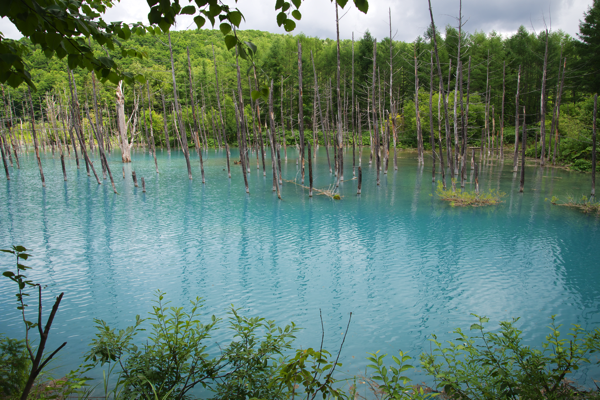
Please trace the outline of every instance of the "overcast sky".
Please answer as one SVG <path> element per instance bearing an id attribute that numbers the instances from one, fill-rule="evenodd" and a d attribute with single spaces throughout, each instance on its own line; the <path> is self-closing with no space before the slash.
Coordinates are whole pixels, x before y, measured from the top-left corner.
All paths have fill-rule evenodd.
<path id="1" fill-rule="evenodd" d="M 463 15 L 466 20 L 465 30 L 469 32 L 482 31 L 488 33 L 494 30 L 504 35 L 508 35 L 516 31 L 521 24 L 529 30 L 539 31 L 544 28 L 544 20 L 553 31 L 561 30 L 575 37 L 578 32 L 579 22 L 593 0 L 463 0 Z M 340 23 L 340 34 L 342 39 L 350 39 L 353 32 L 356 39 L 360 38 L 367 29 L 379 40 L 389 36 L 389 8 L 392 14 L 392 27 L 394 39 L 410 42 L 425 32 L 429 23 L 428 5 L 426 0 L 371 0 L 368 14 L 366 15 L 357 10 L 350 0 L 345 10 L 341 10 L 340 16 L 345 14 Z M 335 6 L 328 0 L 304 0 L 300 9 L 304 18 L 298 23 L 294 34 L 302 32 L 308 36 L 335 39 Z M 254 29 L 280 33 L 286 32 L 276 24 L 275 0 L 239 0 L 237 4 L 232 1 L 224 1 L 240 8 L 246 20 L 240 29 Z M 106 21 L 142 22 L 147 23 L 148 6 L 146 0 L 122 0 L 105 14 Z M 437 27 L 441 29 L 448 24 L 457 26 L 456 17 L 459 13 L 459 1 L 431 0 Z M 17 39 L 21 36 L 12 23 L 4 18 L 0 20 L 0 30 L 5 37 Z M 176 30 L 191 29 L 195 26 L 190 15 L 178 19 Z M 183 0 L 181 5 L 187 5 L 187 1 Z"/>

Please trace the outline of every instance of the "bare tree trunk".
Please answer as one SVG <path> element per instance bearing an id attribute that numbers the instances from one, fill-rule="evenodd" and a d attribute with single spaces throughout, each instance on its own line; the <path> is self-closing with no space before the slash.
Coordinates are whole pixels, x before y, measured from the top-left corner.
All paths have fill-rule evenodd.
<path id="1" fill-rule="evenodd" d="M 42 186 L 45 187 L 45 179 L 42 166 L 41 160 L 39 154 L 39 150 L 37 137 L 36 133 L 35 126 L 34 110 L 31 95 L 31 91 L 28 85 L 28 93 L 30 106 L 30 110 L 31 131 L 33 136 L 35 152 L 38 165 L 40 173 L 40 177 L 42 182 Z M 7 171 L 7 177 L 9 180 L 8 169 Z"/>
<path id="2" fill-rule="evenodd" d="M 308 159 L 309 179 L 309 197 L 312 197 L 313 185 L 313 172 L 312 165 L 313 159 L 312 161 L 311 147 L 310 140 L 307 145 L 308 145 Z"/>
<path id="3" fill-rule="evenodd" d="M 450 169 L 451 179 L 454 179 L 454 172 L 452 152 L 451 136 L 450 126 L 450 122 L 448 118 L 447 129 L 445 133 L 447 150 L 446 150 L 448 159 L 447 164 Z M 452 72 L 452 59 L 449 59 L 448 79 L 447 90 L 447 94 L 443 96 L 446 102 L 448 101 L 450 93 L 450 87 Z"/>
<path id="4" fill-rule="evenodd" d="M 146 85 L 147 94 L 148 102 L 149 115 L 150 127 L 150 141 L 151 149 L 155 163 L 155 168 L 157 175 L 159 172 L 156 154 L 156 148 L 153 131 L 152 105 L 151 99 L 150 92 L 149 82 L 147 80 Z"/>
<path id="5" fill-rule="evenodd" d="M 303 93 L 302 70 L 302 46 L 299 39 L 297 43 L 298 51 L 298 68 L 299 102 L 298 106 L 299 110 L 299 129 L 300 147 L 301 169 L 301 183 L 304 184 L 305 174 L 305 159 L 304 148 L 305 144 L 304 131 L 304 124 L 303 101 Z"/>
<path id="6" fill-rule="evenodd" d="M 595 187 L 596 165 L 596 127 L 597 105 L 597 94 L 595 94 L 594 97 L 593 124 L 592 122 L 592 182 L 591 195 L 591 199 L 595 199 Z"/>
<path id="7" fill-rule="evenodd" d="M 465 111 L 462 116 L 463 121 L 463 125 L 462 129 L 463 133 L 462 148 L 462 168 L 463 182 L 466 178 L 466 165 L 468 133 L 468 117 L 470 105 L 470 87 L 471 79 L 470 81 L 471 69 L 471 56 L 469 56 L 468 68 L 467 89 L 467 94 Z M 462 99 L 461 101 L 461 109 L 462 107 Z"/>
<path id="8" fill-rule="evenodd" d="M 243 95 L 241 83 L 241 75 L 239 65 L 239 61 L 237 47 L 236 48 L 236 59 L 237 79 L 238 97 L 239 95 L 238 105 L 239 103 L 238 109 L 240 122 L 241 142 L 239 146 L 242 168 L 244 179 L 245 188 L 247 193 L 249 194 L 249 189 L 247 176 L 248 170 L 246 163 L 248 159 L 247 155 L 246 140 L 246 129 L 244 108 Z"/>
<path id="9" fill-rule="evenodd" d="M 522 154 L 521 171 L 520 188 L 520 192 L 523 192 L 524 187 L 525 165 L 525 155 L 527 143 L 526 120 L 526 111 L 524 106 L 523 109 L 523 120 L 522 143 Z"/>
<path id="10" fill-rule="evenodd" d="M 47 115 L 49 120 L 51 120 L 53 132 L 54 132 L 54 138 L 58 145 L 59 149 L 60 156 L 62 169 L 63 173 L 63 177 L 65 182 L 67 181 L 67 176 L 64 157 L 64 153 L 61 141 L 58 132 L 58 128 L 56 122 L 56 113 L 53 106 L 50 101 L 47 95 L 46 100 L 48 111 Z"/>
<path id="11" fill-rule="evenodd" d="M 375 107 L 375 101 L 372 102 L 373 107 L 372 109 L 374 122 L 375 142 L 376 167 L 377 173 L 377 185 L 380 186 L 380 170 L 379 135 L 378 130 L 379 130 L 377 118 L 377 111 Z M 377 45 L 377 41 L 375 38 L 373 46 L 373 64 L 372 87 L 372 99 L 375 99 L 376 73 L 376 65 Z"/>
<path id="12" fill-rule="evenodd" d="M 84 134 L 82 129 L 81 114 L 79 108 L 79 104 L 78 100 L 76 83 L 73 75 L 68 68 L 68 73 L 71 79 L 69 80 L 70 86 L 72 82 L 71 92 L 72 102 L 72 118 L 76 133 L 78 137 L 84 158 L 86 162 L 86 168 L 88 168 L 88 175 L 90 167 L 99 185 L 102 184 L 89 157 L 85 145 L 85 141 Z"/>
<path id="13" fill-rule="evenodd" d="M 489 73 L 489 49 L 488 52 L 486 72 L 486 82 L 485 115 L 485 125 L 487 144 L 487 155 L 490 156 L 490 141 L 489 118 L 489 114 L 490 96 Z"/>
<path id="14" fill-rule="evenodd" d="M 271 80 L 269 94 L 269 112 L 270 132 L 269 139 L 270 137 L 271 157 L 272 161 L 273 181 L 273 191 L 277 191 L 278 198 L 281 199 L 280 186 L 279 188 L 278 178 L 277 174 L 278 174 L 276 162 L 275 145 L 275 127 L 273 107 L 273 80 Z"/>
<path id="15" fill-rule="evenodd" d="M 504 114 L 505 96 L 506 90 L 505 83 L 505 79 L 506 61 L 504 61 L 503 64 L 503 89 L 502 98 L 501 121 L 501 130 L 500 145 L 499 143 L 500 149 L 500 157 L 503 162 L 504 158 Z"/>
<path id="16" fill-rule="evenodd" d="M 351 117 L 352 123 L 352 156 L 353 162 L 352 167 L 353 177 L 355 176 L 356 160 L 356 130 L 355 113 L 354 115 L 355 107 L 354 81 L 355 76 L 354 59 L 354 32 L 352 32 L 352 93 L 351 91 L 352 101 Z"/>
<path id="17" fill-rule="evenodd" d="M 192 179 L 191 164 L 190 164 L 188 144 L 187 143 L 187 134 L 182 119 L 179 107 L 177 92 L 177 87 L 175 75 L 174 64 L 170 32 L 168 32 L 169 47 L 170 53 L 171 68 L 173 84 L 174 101 L 174 105 L 178 124 L 179 124 L 182 148 L 186 162 L 188 172 L 188 176 L 190 180 Z"/>
<path id="18" fill-rule="evenodd" d="M 430 134 L 430 145 L 432 149 L 432 156 L 433 160 L 432 167 L 432 182 L 435 182 L 436 164 L 435 138 L 434 136 L 433 117 L 432 109 L 433 101 L 433 52 L 430 51 L 430 84 L 429 107 Z"/>
<path id="19" fill-rule="evenodd" d="M 164 94 L 161 88 L 161 96 L 163 108 L 163 116 L 164 128 L 166 145 L 168 153 L 169 155 L 171 151 L 170 145 L 170 141 L 167 122 L 167 117 L 165 101 Z"/>
<path id="20" fill-rule="evenodd" d="M 328 147 L 328 143 L 325 136 L 326 124 L 323 118 L 318 83 L 315 65 L 313 55 L 311 50 L 311 60 L 313 68 L 314 80 L 314 87 L 316 98 L 317 108 L 318 108 L 321 126 L 323 133 L 324 145 L 326 152 L 330 174 L 332 172 Z M 316 153 L 316 146 L 315 151 Z"/>
<path id="21" fill-rule="evenodd" d="M 414 46 L 414 62 L 415 84 L 415 103 L 416 123 L 417 135 L 418 157 L 418 163 L 420 166 L 423 162 L 422 134 L 419 107 L 419 88 L 418 67 L 416 50 L 416 46 Z"/>
<path id="22" fill-rule="evenodd" d="M 124 100 L 124 96 L 121 87 L 121 82 L 117 87 L 116 92 L 117 120 L 117 124 L 119 135 L 119 142 L 121 150 L 122 160 L 123 163 L 130 163 L 131 161 L 130 147 L 127 136 L 127 130 L 125 122 Z M 132 136 L 133 138 L 133 131 Z"/>
<path id="23" fill-rule="evenodd" d="M 545 159 L 545 149 L 546 131 L 545 127 L 546 105 L 546 81 L 547 71 L 548 49 L 548 31 L 546 28 L 546 37 L 545 50 L 543 70 L 542 81 L 541 93 L 540 118 L 540 130 L 541 150 L 540 165 L 544 167 Z M 537 157 L 537 151 L 536 154 Z"/>
<path id="24" fill-rule="evenodd" d="M 556 118 L 555 133 L 554 149 L 553 156 L 553 164 L 555 164 L 557 154 L 559 139 L 559 132 L 560 112 L 560 108 L 562 97 L 562 93 L 564 86 L 564 80 L 566 65 L 566 58 L 564 58 L 564 62 L 561 81 L 558 95 L 557 108 Z"/>
<path id="25" fill-rule="evenodd" d="M 513 163 L 513 172 L 517 172 L 518 162 L 518 150 L 519 144 L 518 146 L 519 138 L 519 92 L 520 86 L 521 70 L 521 66 L 520 64 L 518 71 L 517 89 L 516 96 L 515 127 L 515 143 Z"/>
<path id="26" fill-rule="evenodd" d="M 6 98 L 4 90 L 4 86 L 2 84 L 2 90 L 3 100 L 5 104 L 5 116 L 7 120 L 8 133 L 11 143 L 16 163 L 19 170 L 20 166 L 19 158 L 17 152 L 17 147 L 15 143 L 14 135 L 13 130 L 13 120 L 12 109 L 9 104 Z"/>
<path id="27" fill-rule="evenodd" d="M 342 126 L 341 107 L 342 109 L 340 86 L 340 77 L 341 73 L 340 66 L 340 50 L 339 27 L 338 5 L 336 1 L 335 5 L 336 9 L 336 20 L 337 54 L 337 128 L 337 134 L 338 174 L 337 185 L 338 187 L 341 180 L 342 182 L 344 178 L 343 173 L 343 159 Z"/>
<path id="28" fill-rule="evenodd" d="M 443 96 L 443 82 L 440 78 L 439 83 L 438 106 L 438 129 L 439 147 L 440 167 L 442 175 L 442 179 L 443 189 L 446 190 L 445 169 L 443 150 L 443 144 L 441 132 L 442 131 L 441 120 L 441 101 Z"/>
<path id="29" fill-rule="evenodd" d="M 192 114 L 194 126 L 194 130 L 192 132 L 192 137 L 195 141 L 195 145 L 198 156 L 201 169 L 202 181 L 203 185 L 205 182 L 205 177 L 204 170 L 202 153 L 202 149 L 199 142 L 199 128 L 196 115 L 194 94 L 193 89 L 193 84 L 189 46 L 187 48 L 188 70 L 189 85 L 190 99 L 192 110 Z M 158 166 L 157 171 L 158 173 Z"/>

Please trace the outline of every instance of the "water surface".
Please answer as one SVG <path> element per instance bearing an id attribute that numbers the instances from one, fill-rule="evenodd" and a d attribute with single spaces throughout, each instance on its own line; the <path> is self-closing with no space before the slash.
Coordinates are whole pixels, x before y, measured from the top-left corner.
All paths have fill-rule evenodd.
<path id="1" fill-rule="evenodd" d="M 0 179 L 0 249 L 17 243 L 31 250 L 29 277 L 46 285 L 46 311 L 53 296 L 66 293 L 51 332 L 50 347 L 68 341 L 57 364 L 60 372 L 77 367 L 94 334 L 93 319 L 100 318 L 121 329 L 132 322 L 136 314 L 147 315 L 157 290 L 165 291 L 174 305 L 183 305 L 198 295 L 205 299 L 204 314 L 225 317 L 230 303 L 243 309 L 245 314 L 262 316 L 284 325 L 292 321 L 305 329 L 298 334 L 297 347 L 319 347 L 321 333 L 319 311 L 323 314 L 326 348 L 336 353 L 351 312 L 352 321 L 340 359 L 346 374 L 364 373 L 366 352 L 396 353 L 400 348 L 414 356 L 429 349 L 430 333 L 449 340 L 455 327 L 466 329 L 474 320 L 470 312 L 490 317 L 490 328 L 496 329 L 497 322 L 517 317 L 528 343 L 537 343 L 545 337 L 550 315 L 566 326 L 576 323 L 588 328 L 599 326 L 600 282 L 600 225 L 597 218 L 551 204 L 545 200 L 555 196 L 590 194 L 590 175 L 550 168 L 526 167 L 525 193 L 518 193 L 519 183 L 508 160 L 504 165 L 495 159 L 481 168 L 481 189 L 495 188 L 508 193 L 500 207 L 454 208 L 436 198 L 429 160 L 419 168 L 414 152 L 400 152 L 399 170 L 382 176 L 379 188 L 375 183 L 375 169 L 364 152 L 362 195 L 356 196 L 356 181 L 352 179 L 351 151 L 345 157 L 345 181 L 340 187 L 341 201 L 318 195 L 310 198 L 304 188 L 284 182 L 281 202 L 273 192 L 269 158 L 266 178 L 253 160 L 249 178 L 250 196 L 245 193 L 240 166 L 232 165 L 232 180 L 227 179 L 224 155 L 211 149 L 205 156 L 206 184 L 202 185 L 197 157 L 193 158 L 193 180 L 189 182 L 182 154 L 158 152 L 159 175 L 155 174 L 153 158 L 140 152 L 133 155 L 133 163 L 126 166 L 123 180 L 119 154 L 112 155 L 110 161 L 119 195 L 114 195 L 108 180 L 99 185 L 86 175 L 84 167 L 77 171 L 73 158 L 67 160 L 68 182 L 63 182 L 60 160 L 49 153 L 41 156 L 48 186 L 42 190 L 37 166 L 31 153 L 24 157 L 21 170 L 13 169 L 11 181 Z M 14 296 L 15 286 L 7 279 L 0 279 L 0 331 L 17 338 L 23 331 Z M 315 170 L 315 187 L 326 188 L 333 182 L 328 170 L 324 148 L 319 149 Z M 284 179 L 299 178 L 294 150 L 288 147 L 288 162 L 282 161 Z M 230 334 L 225 326 L 211 338 L 211 352 Z M 147 192 L 133 186 L 131 169 L 146 180 Z M 585 370 L 580 378 L 586 383 L 598 375 L 596 370 Z M 5 255 L 0 256 L 2 270 L 12 266 L 12 260 Z"/>

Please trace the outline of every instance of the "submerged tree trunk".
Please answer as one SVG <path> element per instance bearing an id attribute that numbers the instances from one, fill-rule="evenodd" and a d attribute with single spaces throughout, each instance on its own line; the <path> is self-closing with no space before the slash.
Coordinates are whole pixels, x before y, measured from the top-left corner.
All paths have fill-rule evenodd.
<path id="1" fill-rule="evenodd" d="M 30 107 L 30 112 L 31 130 L 34 142 L 35 153 L 40 173 L 41 182 L 43 187 L 45 187 L 45 179 L 42 165 L 41 160 L 39 154 L 39 150 L 37 137 L 35 127 L 35 123 L 34 110 L 31 95 L 31 91 L 28 85 L 28 92 Z M 8 169 L 7 174 L 8 176 Z"/>
<path id="2" fill-rule="evenodd" d="M 546 34 L 545 51 L 543 68 L 542 81 L 541 93 L 540 116 L 540 130 L 541 150 L 540 165 L 544 167 L 545 159 L 545 149 L 546 131 L 545 127 L 546 105 L 546 80 L 547 72 L 548 50 L 548 31 L 546 28 Z"/>
<path id="3" fill-rule="evenodd" d="M 372 103 L 373 108 L 372 109 L 374 123 L 375 143 L 374 142 L 376 161 L 377 181 L 377 185 L 380 186 L 380 168 L 379 135 L 379 130 L 377 118 L 377 111 L 375 105 L 375 100 Z M 373 64 L 372 87 L 372 99 L 375 99 L 376 73 L 376 65 L 377 45 L 377 41 L 375 38 L 373 45 Z"/>
<path id="4" fill-rule="evenodd" d="M 525 107 L 523 107 L 523 120 L 522 143 L 522 156 L 521 169 L 520 188 L 520 192 L 523 192 L 524 187 L 525 165 L 525 155 L 527 142 L 526 121 L 525 117 L 526 115 Z"/>
<path id="5" fill-rule="evenodd" d="M 187 48 L 188 71 L 189 85 L 190 99 L 192 110 L 192 114 L 194 126 L 194 129 L 192 133 L 192 137 L 195 141 L 195 145 L 198 156 L 201 169 L 202 181 L 203 185 L 205 182 L 205 177 L 204 170 L 202 153 L 202 149 L 199 142 L 199 126 L 197 121 L 193 88 L 193 84 L 189 46 Z M 158 166 L 157 171 L 158 173 Z"/>
<path id="6" fill-rule="evenodd" d="M 305 176 L 305 157 L 304 148 L 305 144 L 304 131 L 304 124 L 303 101 L 303 93 L 302 70 L 302 46 L 299 39 L 297 43 L 298 51 L 298 76 L 299 98 L 299 102 L 298 106 L 299 112 L 299 128 L 300 148 L 301 170 L 301 183 L 304 184 Z"/>
<path id="7" fill-rule="evenodd" d="M 173 54 L 171 40 L 170 36 L 170 32 L 168 32 L 168 36 L 170 56 L 171 68 L 173 85 L 174 101 L 174 105 L 178 124 L 179 124 L 182 148 L 186 162 L 188 172 L 188 176 L 190 180 L 192 179 L 191 164 L 190 164 L 188 144 L 187 143 L 187 136 L 184 124 L 183 123 L 179 107 L 177 92 L 177 87 L 175 75 Z"/>
<path id="8" fill-rule="evenodd" d="M 513 172 L 517 172 L 518 163 L 519 131 L 519 92 L 520 88 L 521 68 L 520 64 L 518 71 L 517 85 L 517 89 L 515 101 L 516 102 L 515 117 L 515 145 L 514 149 L 513 168 Z"/>
<path id="9" fill-rule="evenodd" d="M 502 77 L 503 83 L 502 103 L 501 110 L 501 133 L 499 147 L 500 145 L 500 158 L 503 162 L 504 158 L 504 116 L 505 94 L 506 90 L 505 83 L 505 79 L 506 63 L 504 60 L 503 65 L 503 79 Z"/>
<path id="10" fill-rule="evenodd" d="M 594 199 L 595 197 L 595 186 L 596 164 L 597 159 L 596 156 L 596 126 L 597 104 L 597 94 L 595 94 L 594 97 L 593 121 L 592 126 L 592 179 L 591 198 Z"/>
<path id="11" fill-rule="evenodd" d="M 131 147 L 128 141 L 127 134 L 127 130 L 125 120 L 124 100 L 124 96 L 121 87 L 121 81 L 116 90 L 116 99 L 117 125 L 119 137 L 119 145 L 121 150 L 122 162 L 125 163 L 131 163 L 131 155 L 130 151 Z"/>
<path id="12" fill-rule="evenodd" d="M 340 81 L 341 74 L 340 59 L 340 50 L 339 27 L 338 4 L 337 2 L 335 3 L 336 13 L 337 56 L 337 127 L 337 146 L 338 166 L 338 173 L 337 186 L 344 179 L 343 172 L 343 154 L 342 121 L 341 110 L 342 106 L 341 102 Z"/>

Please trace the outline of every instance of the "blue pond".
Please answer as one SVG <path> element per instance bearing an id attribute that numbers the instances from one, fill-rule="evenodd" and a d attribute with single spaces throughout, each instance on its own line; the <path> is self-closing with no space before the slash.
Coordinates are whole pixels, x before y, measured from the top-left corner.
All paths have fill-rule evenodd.
<path id="1" fill-rule="evenodd" d="M 400 152 L 399 171 L 389 170 L 377 187 L 374 167 L 369 166 L 367 150 L 363 155 L 363 194 L 357 197 L 350 150 L 346 155 L 340 202 L 318 194 L 311 198 L 304 188 L 284 181 L 281 202 L 273 192 L 269 158 L 266 178 L 253 160 L 249 177 L 250 195 L 245 194 L 241 167 L 232 165 L 232 179 L 228 180 L 224 154 L 211 149 L 205 155 L 206 184 L 202 185 L 197 156 L 192 160 L 194 179 L 189 182 L 182 153 L 158 152 L 159 175 L 155 174 L 153 157 L 138 151 L 122 177 L 119 153 L 109 158 L 119 195 L 113 195 L 109 180 L 100 185 L 86 175 L 84 166 L 77 171 L 74 159 L 67 159 L 68 182 L 63 181 L 59 158 L 49 153 L 41 155 L 48 187 L 42 189 L 33 153 L 23 156 L 21 170 L 13 169 L 11 182 L 0 176 L 0 249 L 19 243 L 32 251 L 30 278 L 48 285 L 45 291 L 47 311 L 54 295 L 65 294 L 51 333 L 50 346 L 68 341 L 56 364 L 59 373 L 77 367 L 95 332 L 93 318 L 99 318 L 120 329 L 131 324 L 137 313 L 146 317 L 158 289 L 175 305 L 183 305 L 197 296 L 205 298 L 204 314 L 225 317 L 230 304 L 243 309 L 245 314 L 273 319 L 283 326 L 291 321 L 304 328 L 297 336 L 297 347 L 319 347 L 321 334 L 320 309 L 325 325 L 325 347 L 335 354 L 352 311 L 352 321 L 340 359 L 344 375 L 365 373 L 367 352 L 397 353 L 400 348 L 413 356 L 430 349 L 428 340 L 434 332 L 443 340 L 455 338 L 450 332 L 457 327 L 467 328 L 475 321 L 470 312 L 488 316 L 493 330 L 499 321 L 517 317 L 528 343 L 538 343 L 545 337 L 550 315 L 566 326 L 576 323 L 587 329 L 600 325 L 600 221 L 594 217 L 551 204 L 546 198 L 589 195 L 590 175 L 527 165 L 525 192 L 520 195 L 518 177 L 513 176 L 511 160 L 503 164 L 494 160 L 481 168 L 481 189 L 495 188 L 506 192 L 505 202 L 498 207 L 454 208 L 438 199 L 431 181 L 431 160 L 419 168 L 414 152 Z M 7 279 L 0 279 L 0 332 L 18 338 L 24 333 L 14 297 L 15 285 Z M 315 188 L 327 188 L 332 182 L 324 149 L 320 148 L 315 169 Z M 295 150 L 288 148 L 288 161 L 282 161 L 283 179 L 298 178 Z M 231 335 L 225 324 L 211 339 L 210 352 L 218 352 L 217 344 Z M 146 180 L 147 192 L 133 186 L 131 169 Z M 599 374 L 597 369 L 585 369 L 579 377 L 584 384 Z M 13 266 L 13 259 L 1 254 L 0 265 L 3 270 Z M 239 157 L 235 148 L 231 158 Z M 415 379 L 423 379 L 415 370 Z"/>

